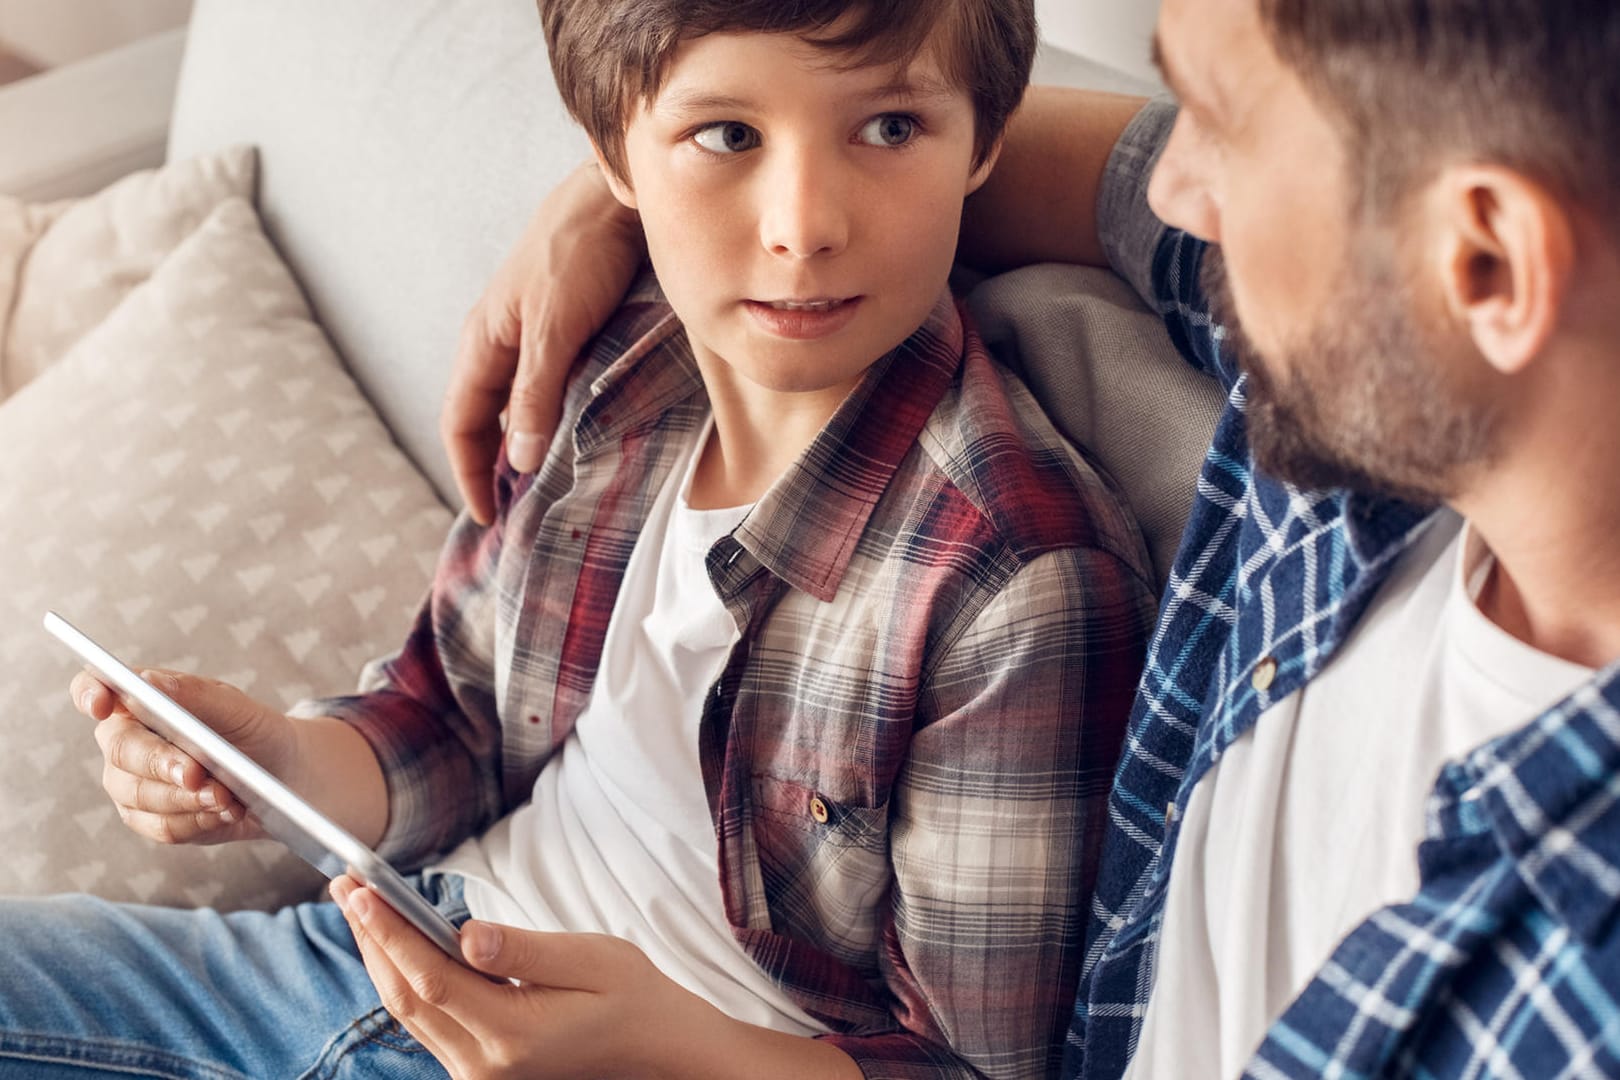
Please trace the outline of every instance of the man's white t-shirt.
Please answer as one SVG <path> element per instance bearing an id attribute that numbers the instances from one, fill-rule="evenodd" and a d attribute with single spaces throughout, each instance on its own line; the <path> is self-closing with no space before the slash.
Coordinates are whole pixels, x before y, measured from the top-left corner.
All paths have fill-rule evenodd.
<path id="1" fill-rule="evenodd" d="M 632 941 L 672 980 L 739 1020 L 803 1036 L 828 1030 L 807 1014 L 743 951 L 729 929 L 719 883 L 717 842 L 701 772 L 697 735 L 705 696 L 722 669 L 740 631 L 710 584 L 704 560 L 712 544 L 738 526 L 750 507 L 700 511 L 687 506 L 685 495 L 710 422 L 661 489 L 632 553 L 610 620 L 592 695 L 575 728 L 537 778 L 531 800 L 483 834 L 464 843 L 433 869 L 463 874 L 469 912 L 476 918 L 533 930 L 607 933 Z"/>
<path id="2" fill-rule="evenodd" d="M 1591 670 L 1538 651 L 1504 632 L 1479 611 L 1475 602 L 1495 560 L 1458 516 L 1447 511 L 1403 558 L 1337 656 L 1305 687 L 1268 710 L 1199 783 L 1187 803 L 1170 877 L 1159 956 L 1139 1044 L 1127 1074 L 1133 1080 L 1238 1077 L 1274 1021 L 1324 964 L 1342 937 L 1382 906 L 1411 899 L 1420 885 L 1415 850 L 1424 836 L 1426 800 L 1444 763 L 1518 728 L 1593 677 Z"/>

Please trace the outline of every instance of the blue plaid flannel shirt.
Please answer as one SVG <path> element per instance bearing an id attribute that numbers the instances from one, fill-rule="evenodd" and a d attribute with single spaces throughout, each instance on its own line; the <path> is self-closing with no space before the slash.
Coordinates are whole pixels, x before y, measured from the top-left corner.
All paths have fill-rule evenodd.
<path id="1" fill-rule="evenodd" d="M 1231 393 L 1198 482 L 1195 503 L 1167 590 L 1116 778 L 1076 1012 L 1066 1048 L 1064 1076 L 1120 1077 L 1137 1043 L 1154 975 L 1178 820 L 1194 787 L 1268 707 L 1296 691 L 1332 660 L 1383 579 L 1430 519 L 1423 509 L 1346 493 L 1302 491 L 1254 471 L 1246 433 L 1244 380 L 1219 349 L 1223 330 L 1212 322 L 1197 279 L 1205 244 L 1156 222 L 1145 203 L 1146 182 L 1175 117 L 1174 106 L 1156 101 L 1137 118 L 1111 157 L 1099 205 L 1100 227 L 1114 265 L 1162 315 L 1182 355 L 1223 381 Z M 1346 937 L 1306 989 L 1275 1023 L 1245 1073 L 1251 1077 L 1620 1077 L 1620 937 L 1614 916 L 1620 901 L 1620 664 L 1615 664 L 1544 714 L 1444 767 L 1429 799 L 1425 840 L 1418 849 L 1421 889 L 1409 902 L 1379 910 Z M 1274 679 L 1254 676 L 1276 664 Z"/>

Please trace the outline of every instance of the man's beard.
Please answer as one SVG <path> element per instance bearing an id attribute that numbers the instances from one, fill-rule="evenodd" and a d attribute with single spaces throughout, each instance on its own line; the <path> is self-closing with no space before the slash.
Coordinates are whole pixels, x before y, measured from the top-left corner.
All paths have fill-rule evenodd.
<path id="1" fill-rule="evenodd" d="M 1274 477 L 1311 490 L 1342 488 L 1426 504 L 1453 498 L 1469 473 L 1496 457 L 1498 425 L 1495 408 L 1469 396 L 1445 371 L 1440 334 L 1422 334 L 1402 300 L 1404 289 L 1388 258 L 1379 258 L 1364 250 L 1354 254 L 1338 285 L 1334 311 L 1341 313 L 1332 324 L 1319 323 L 1272 358 L 1261 357 L 1241 330 L 1219 248 L 1205 253 L 1202 278 L 1212 315 L 1225 331 L 1223 347 L 1245 373 L 1250 444 L 1259 467 Z"/>

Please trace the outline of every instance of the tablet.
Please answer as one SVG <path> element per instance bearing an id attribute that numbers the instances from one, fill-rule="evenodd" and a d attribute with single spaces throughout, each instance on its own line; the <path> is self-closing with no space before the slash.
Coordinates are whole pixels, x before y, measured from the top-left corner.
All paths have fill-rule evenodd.
<path id="1" fill-rule="evenodd" d="M 331 878 L 346 871 L 376 890 L 395 910 L 460 963 L 463 959 L 457 929 L 387 862 L 193 714 L 144 679 L 56 613 L 45 615 L 44 628 L 74 651 L 101 680 L 118 692 L 127 708 L 144 725 L 188 753 L 242 802 L 267 833 Z"/>

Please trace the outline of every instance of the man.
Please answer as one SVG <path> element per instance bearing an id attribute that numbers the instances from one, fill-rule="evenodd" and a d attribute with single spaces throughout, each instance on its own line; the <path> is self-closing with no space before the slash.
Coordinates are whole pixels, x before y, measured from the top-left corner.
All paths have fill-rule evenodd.
<path id="1" fill-rule="evenodd" d="M 970 207 L 963 253 L 1000 266 L 1041 258 L 1106 259 L 1162 312 L 1180 350 L 1230 388 L 1162 613 L 1119 770 L 1066 1072 L 1081 1076 L 1616 1075 L 1620 1066 L 1620 587 L 1620 424 L 1620 8 L 1605 0 L 1165 0 L 1155 45 L 1181 112 L 1153 104 L 1132 117 L 1084 95 L 1037 94 L 1012 125 L 999 173 Z M 540 339 L 570 329 L 506 283 L 535 269 L 539 246 L 529 239 L 472 318 L 446 436 L 490 426 L 471 396 L 480 379 L 502 386 L 516 360 L 517 323 Z M 539 234 L 590 202 L 564 198 L 535 222 Z M 512 432 L 532 430 L 543 410 L 514 397 Z M 461 450 L 462 474 L 487 477 L 487 461 Z"/>

